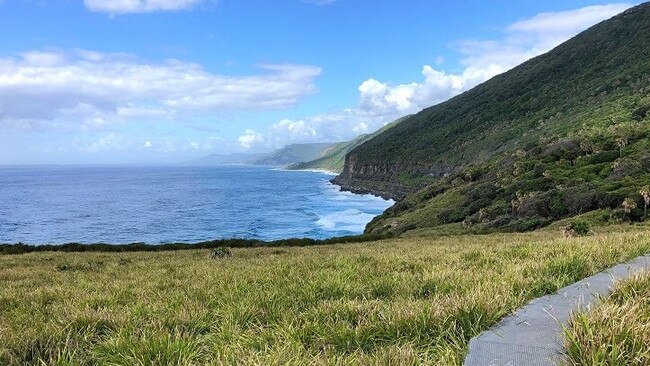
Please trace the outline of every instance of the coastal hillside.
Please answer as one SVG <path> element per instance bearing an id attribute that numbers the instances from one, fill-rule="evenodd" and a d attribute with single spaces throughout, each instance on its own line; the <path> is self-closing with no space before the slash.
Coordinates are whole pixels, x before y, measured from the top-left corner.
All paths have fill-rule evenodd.
<path id="1" fill-rule="evenodd" d="M 256 154 L 236 153 L 231 154 L 210 154 L 201 158 L 189 161 L 184 164 L 187 165 L 206 166 L 219 165 L 227 165 L 250 164 L 260 159 L 264 158 L 267 154 Z"/>
<path id="2" fill-rule="evenodd" d="M 306 143 L 304 144 L 291 144 L 276 150 L 269 153 L 243 153 L 221 154 L 212 154 L 190 161 L 183 163 L 187 165 L 207 166 L 218 165 L 279 165 L 283 166 L 303 162 L 311 161 L 319 158 L 328 152 L 331 148 L 341 144 L 323 143 Z"/>
<path id="3" fill-rule="evenodd" d="M 254 161 L 254 164 L 263 165 L 283 165 L 281 166 L 302 162 L 311 161 L 318 158 L 329 148 L 336 144 L 328 143 L 306 143 L 304 144 L 294 144 L 288 145 L 261 158 Z"/>
<path id="4" fill-rule="evenodd" d="M 589 29 L 554 49 L 486 82 L 459 96 L 409 117 L 394 127 L 365 142 L 347 154 L 343 173 L 334 180 L 346 189 L 358 192 L 369 192 L 401 201 L 368 226 L 367 232 L 395 232 L 451 224 L 478 231 L 499 229 L 530 230 L 555 220 L 602 208 L 615 209 L 611 219 L 639 220 L 646 217 L 645 209 L 650 198 L 646 188 L 650 181 L 650 3 L 644 3 Z"/>
<path id="5" fill-rule="evenodd" d="M 650 24 L 650 4 L 646 3 L 593 27 L 554 49 L 482 84 L 469 91 L 446 102 L 422 111 L 356 149 L 348 155 L 344 172 L 336 181 L 346 186 L 377 192 L 384 191 L 398 197 L 400 190 L 413 191 L 423 177 L 441 177 L 466 166 L 486 161 L 491 157 L 529 143 L 534 144 L 542 140 L 558 140 L 564 136 L 571 136 L 586 128 L 606 127 L 612 124 L 612 117 L 622 117 L 637 110 L 617 110 L 639 104 L 647 92 L 650 74 L 649 42 Z"/>
<path id="6" fill-rule="evenodd" d="M 406 116 L 401 118 L 386 125 L 374 133 L 362 135 L 352 140 L 336 144 L 326 149 L 319 158 L 307 162 L 303 162 L 290 165 L 287 169 L 294 170 L 325 170 L 333 172 L 340 173 L 344 170 L 345 158 L 348 153 L 362 144 L 399 123 L 410 116 Z"/>

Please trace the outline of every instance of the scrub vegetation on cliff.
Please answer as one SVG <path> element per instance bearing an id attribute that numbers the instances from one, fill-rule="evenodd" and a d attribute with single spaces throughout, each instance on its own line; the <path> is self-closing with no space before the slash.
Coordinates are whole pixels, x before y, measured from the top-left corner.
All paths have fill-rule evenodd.
<path id="1" fill-rule="evenodd" d="M 493 230 L 524 231 L 538 228 L 556 220 L 599 209 L 609 209 L 606 221 L 645 219 L 650 197 L 643 192 L 650 183 L 650 19 L 650 3 L 645 3 L 591 28 L 546 54 L 533 59 L 457 97 L 407 118 L 397 125 L 366 142 L 347 154 L 344 172 L 334 180 L 349 190 L 371 192 L 401 201 L 370 225 L 366 231 L 376 233 L 399 233 L 410 230 L 454 224 L 473 232 L 484 232 Z"/>
<path id="2" fill-rule="evenodd" d="M 650 251 L 648 227 L 637 224 L 598 228 L 592 236 L 564 239 L 559 228 L 521 234 L 461 235 L 435 238 L 415 235 L 363 244 L 275 248 L 236 248 L 220 251 L 204 250 L 122 253 L 78 253 L 44 252 L 0 256 L 0 364 L 5 365 L 307 365 L 413 365 L 422 364 L 461 365 L 470 339 L 531 299 L 549 293 L 603 269 Z"/>

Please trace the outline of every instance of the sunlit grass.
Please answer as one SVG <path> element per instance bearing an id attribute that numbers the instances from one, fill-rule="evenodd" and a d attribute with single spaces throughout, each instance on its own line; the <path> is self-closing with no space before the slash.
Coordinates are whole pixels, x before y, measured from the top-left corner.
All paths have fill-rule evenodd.
<path id="1" fill-rule="evenodd" d="M 0 257 L 0 364 L 21 365 L 220 365 L 224 364 L 279 365 L 333 364 L 372 365 L 462 364 L 469 339 L 532 298 L 546 294 L 598 271 L 650 251 L 650 238 L 647 228 L 626 226 L 585 238 L 563 239 L 559 230 L 521 234 L 443 237 L 419 236 L 368 243 L 310 247 L 233 249 L 231 258 L 211 259 L 208 250 L 144 253 L 35 253 Z"/>
<path id="2" fill-rule="evenodd" d="M 617 285 L 613 293 L 592 311 L 574 315 L 569 327 L 565 330 L 566 334 L 566 347 L 571 365 L 601 365 L 605 366 L 650 365 L 650 272 L 636 276 Z"/>

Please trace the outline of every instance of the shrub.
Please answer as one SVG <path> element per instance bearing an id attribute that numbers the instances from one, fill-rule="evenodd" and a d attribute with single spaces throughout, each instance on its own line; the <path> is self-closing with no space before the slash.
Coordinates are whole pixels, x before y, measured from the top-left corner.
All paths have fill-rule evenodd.
<path id="1" fill-rule="evenodd" d="M 582 150 L 580 146 L 580 141 L 577 139 L 565 139 L 556 142 L 546 147 L 546 149 L 543 154 L 546 157 L 550 157 L 552 160 L 557 161 L 563 159 L 567 160 L 572 161 L 582 154 Z"/>
<path id="2" fill-rule="evenodd" d="M 520 198 L 518 206 L 517 211 L 518 216 L 526 218 L 541 217 L 549 217 L 548 200 L 545 194 L 530 194 Z"/>
<path id="3" fill-rule="evenodd" d="M 533 171 L 533 176 L 536 178 L 541 178 L 543 177 L 545 172 L 546 172 L 546 166 L 544 163 L 540 162 L 539 162 L 534 166 Z"/>
<path id="4" fill-rule="evenodd" d="M 633 212 L 637 209 L 637 205 L 634 199 L 630 198 L 626 198 L 621 205 L 621 207 L 623 210 L 625 214 L 625 216 L 632 220 Z"/>
<path id="5" fill-rule="evenodd" d="M 564 199 L 564 193 L 554 189 L 547 193 L 548 200 L 548 204 L 550 215 L 554 218 L 560 218 L 568 213 L 568 209 Z"/>
<path id="6" fill-rule="evenodd" d="M 650 172 L 650 153 L 645 153 L 640 159 L 640 163 L 645 172 Z"/>
<path id="7" fill-rule="evenodd" d="M 568 213 L 572 215 L 580 214 L 592 210 L 596 208 L 595 199 L 596 201 L 596 188 L 588 184 L 575 187 L 571 187 L 564 192 L 564 200 Z"/>
<path id="8" fill-rule="evenodd" d="M 624 214 L 622 210 L 620 209 L 609 209 L 605 211 L 604 211 L 601 217 L 601 220 L 605 223 L 621 223 L 624 218 Z"/>
<path id="9" fill-rule="evenodd" d="M 604 151 L 600 152 L 594 154 L 589 157 L 588 162 L 591 164 L 596 164 L 609 163 L 615 161 L 619 156 L 619 151 L 609 150 L 608 151 Z"/>
<path id="10" fill-rule="evenodd" d="M 513 217 L 509 215 L 501 215 L 492 220 L 487 223 L 486 224 L 486 228 L 491 229 L 500 229 L 505 227 L 511 223 L 513 219 Z"/>
<path id="11" fill-rule="evenodd" d="M 409 210 L 413 207 L 410 203 L 403 201 L 397 203 L 389 209 L 390 212 L 395 215 Z"/>
<path id="12" fill-rule="evenodd" d="M 466 202 L 465 207 L 466 205 L 466 211 L 471 214 L 473 214 L 477 212 L 481 209 L 490 206 L 493 202 L 489 199 L 478 199 L 480 200 Z"/>
<path id="13" fill-rule="evenodd" d="M 518 232 L 523 232 L 532 231 L 545 225 L 545 220 L 538 218 L 533 218 L 531 219 L 521 219 L 516 221 L 513 226 L 514 230 Z"/>
<path id="14" fill-rule="evenodd" d="M 643 104 L 634 110 L 632 114 L 632 118 L 637 121 L 641 121 L 646 118 L 649 114 L 650 108 L 650 104 Z"/>
<path id="15" fill-rule="evenodd" d="M 456 208 L 449 208 L 451 209 L 446 209 L 442 211 L 438 214 L 438 220 L 444 224 L 460 222 L 466 217 L 466 213 L 461 210 Z"/>
<path id="16" fill-rule="evenodd" d="M 469 201 L 470 200 L 473 201 L 484 199 L 492 199 L 496 198 L 499 192 L 498 187 L 494 183 L 490 182 L 478 184 L 465 191 Z"/>
<path id="17" fill-rule="evenodd" d="M 211 251 L 210 256 L 209 254 L 210 259 L 221 259 L 225 258 L 232 257 L 232 254 L 230 248 L 226 247 L 221 247 L 215 249 Z"/>
<path id="18" fill-rule="evenodd" d="M 582 237 L 587 236 L 591 234 L 591 228 L 588 222 L 581 220 L 576 220 L 571 222 L 568 226 L 564 227 L 562 231 L 564 237 Z"/>

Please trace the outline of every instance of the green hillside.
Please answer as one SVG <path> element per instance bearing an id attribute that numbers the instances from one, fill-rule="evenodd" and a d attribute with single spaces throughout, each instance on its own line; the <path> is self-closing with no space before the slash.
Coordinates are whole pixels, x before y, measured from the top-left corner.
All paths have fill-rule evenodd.
<path id="1" fill-rule="evenodd" d="M 314 160 L 322 155 L 324 151 L 336 144 L 328 143 L 306 143 L 304 144 L 294 144 L 288 145 L 261 158 L 255 161 L 254 163 L 260 165 L 286 165 Z"/>
<path id="2" fill-rule="evenodd" d="M 202 157 L 198 159 L 191 160 L 183 163 L 185 165 L 205 166 L 226 165 L 251 164 L 251 163 L 260 159 L 266 156 L 266 154 L 258 154 L 236 153 L 230 154 L 212 154 Z"/>
<path id="3" fill-rule="evenodd" d="M 377 131 L 371 134 L 364 134 L 352 140 L 336 144 L 324 150 L 321 157 L 311 161 L 289 165 L 288 169 L 295 170 L 325 170 L 340 173 L 344 170 L 345 158 L 348 153 L 362 144 L 399 123 L 410 116 L 406 116 L 401 118 L 386 125 Z"/>
<path id="4" fill-rule="evenodd" d="M 368 232 L 401 231 L 452 224 L 476 231 L 495 230 L 529 230 L 558 219 L 601 208 L 616 209 L 608 219 L 638 220 L 644 217 L 645 201 L 640 193 L 650 180 L 650 3 L 645 3 L 591 28 L 546 54 L 533 59 L 459 96 L 407 118 L 401 123 L 359 146 L 347 155 L 344 171 L 335 181 L 347 189 L 378 194 L 399 199 L 399 203 L 369 225 Z M 626 201 L 627 209 L 618 211 Z"/>

